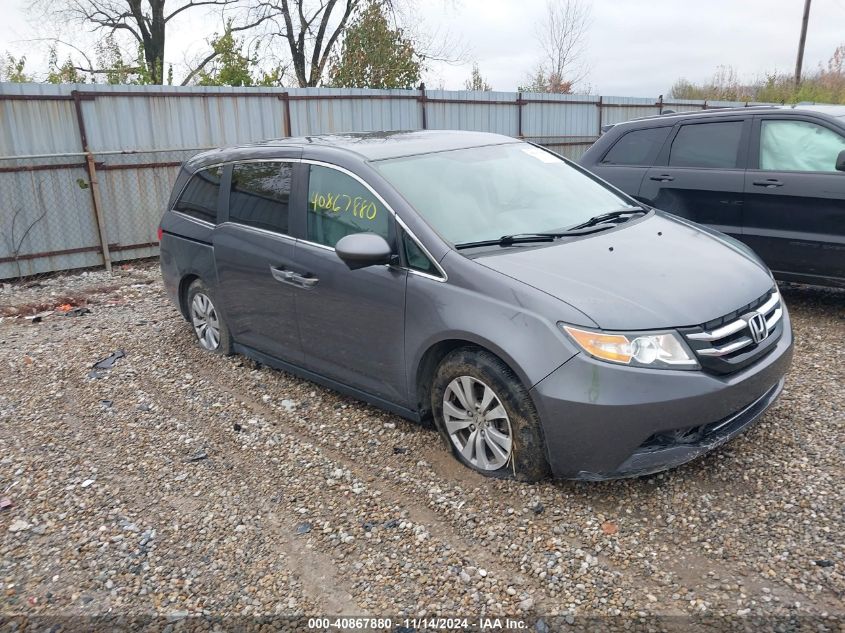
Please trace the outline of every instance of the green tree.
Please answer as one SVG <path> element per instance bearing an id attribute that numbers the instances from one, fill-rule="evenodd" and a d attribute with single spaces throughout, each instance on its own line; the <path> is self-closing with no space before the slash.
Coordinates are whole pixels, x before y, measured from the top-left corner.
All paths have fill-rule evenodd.
<path id="1" fill-rule="evenodd" d="M 466 90 L 471 91 L 491 91 L 492 87 L 489 85 L 481 74 L 477 61 L 473 66 L 470 78 L 465 83 Z"/>
<path id="2" fill-rule="evenodd" d="M 48 60 L 48 73 L 46 79 L 48 83 L 58 84 L 63 83 L 85 83 L 87 80 L 86 76 L 74 64 L 71 58 L 68 56 L 65 61 L 60 65 L 58 61 L 58 53 L 55 45 L 50 48 Z"/>
<path id="3" fill-rule="evenodd" d="M 416 51 L 412 42 L 403 33 L 402 29 L 392 28 L 385 11 L 385 3 L 381 0 L 371 0 L 357 15 L 347 28 L 339 56 L 334 59 L 330 72 L 330 85 L 337 87 L 376 88 L 381 89 L 414 87 L 420 79 L 423 59 Z"/>
<path id="4" fill-rule="evenodd" d="M 288 70 L 288 66 L 280 64 L 268 71 L 262 71 L 261 76 L 256 78 L 254 85 L 262 87 L 268 87 L 283 86 L 286 74 Z"/>
<path id="5" fill-rule="evenodd" d="M 251 68 L 256 62 L 242 53 L 243 42 L 235 38 L 231 29 L 231 22 L 228 22 L 223 34 L 211 40 L 212 51 L 215 56 L 212 62 L 204 69 L 199 72 L 199 85 L 208 86 L 251 86 L 255 83 L 251 74 Z"/>
<path id="6" fill-rule="evenodd" d="M 17 58 L 7 52 L 5 56 L 5 60 L 0 59 L 0 81 L 19 83 L 29 82 L 33 81 L 32 77 L 26 74 L 25 70 L 26 62 L 26 56 L 21 56 Z"/>
<path id="7" fill-rule="evenodd" d="M 130 84 L 143 85 L 156 83 L 155 79 L 147 66 L 141 44 L 137 47 L 136 57 L 133 63 L 126 62 L 121 48 L 114 38 L 114 34 L 110 34 L 97 43 L 96 52 L 97 67 L 87 71 L 96 76 L 102 76 L 106 84 Z M 172 77 L 172 68 L 170 72 Z"/>

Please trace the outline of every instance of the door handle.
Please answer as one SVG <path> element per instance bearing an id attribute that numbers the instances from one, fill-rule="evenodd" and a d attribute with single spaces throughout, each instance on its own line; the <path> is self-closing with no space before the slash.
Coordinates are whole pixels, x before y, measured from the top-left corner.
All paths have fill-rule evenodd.
<path id="1" fill-rule="evenodd" d="M 313 277 L 308 277 L 303 275 L 295 274 L 292 277 L 292 281 L 296 284 L 301 286 L 305 288 L 311 288 L 315 286 L 319 283 L 319 278 Z"/>
<path id="2" fill-rule="evenodd" d="M 757 180 L 752 183 L 755 186 L 759 186 L 763 187 L 772 188 L 783 186 L 784 184 L 783 182 L 777 179 L 766 179 L 764 180 Z"/>
<path id="3" fill-rule="evenodd" d="M 278 268 L 271 265 L 270 268 L 271 273 L 274 279 L 280 282 L 285 283 L 294 283 L 295 273 L 292 271 L 286 270 L 282 268 Z"/>
<path id="4" fill-rule="evenodd" d="M 289 270 L 279 267 L 275 267 L 271 265 L 270 270 L 274 279 L 280 282 L 305 288 L 310 288 L 316 286 L 319 281 L 319 278 L 299 274 Z"/>
<path id="5" fill-rule="evenodd" d="M 674 180 L 673 176 L 666 174 L 662 174 L 664 175 L 650 177 L 651 180 L 661 182 L 669 182 Z"/>

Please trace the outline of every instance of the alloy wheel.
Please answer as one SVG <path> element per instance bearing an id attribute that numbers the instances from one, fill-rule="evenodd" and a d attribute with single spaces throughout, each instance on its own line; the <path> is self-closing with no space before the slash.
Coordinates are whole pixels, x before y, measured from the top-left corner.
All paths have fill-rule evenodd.
<path id="1" fill-rule="evenodd" d="M 512 450 L 512 429 L 508 415 L 500 399 L 489 385 L 471 376 L 460 376 L 450 382 L 446 388 L 443 399 L 443 413 L 444 423 L 448 434 L 457 449 L 466 460 L 479 470 L 492 471 L 500 469 L 508 463 Z"/>
<path id="2" fill-rule="evenodd" d="M 195 332 L 202 347 L 208 350 L 213 351 L 217 349 L 220 343 L 220 325 L 216 310 L 209 297 L 203 293 L 197 293 L 193 298 L 191 306 L 191 312 L 192 322 Z"/>

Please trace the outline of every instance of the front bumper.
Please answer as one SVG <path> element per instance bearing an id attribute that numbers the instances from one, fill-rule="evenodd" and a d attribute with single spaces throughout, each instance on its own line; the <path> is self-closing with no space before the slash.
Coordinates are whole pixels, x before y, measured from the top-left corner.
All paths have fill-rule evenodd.
<path id="1" fill-rule="evenodd" d="M 788 314 L 784 313 L 783 331 L 780 339 L 769 353 L 747 368 L 724 377 L 697 371 L 651 370 L 610 364 L 578 354 L 535 386 L 531 392 L 542 421 L 549 463 L 555 476 L 569 479 L 599 480 L 650 474 L 685 463 L 730 440 L 754 423 L 780 394 L 793 353 L 793 338 Z"/>

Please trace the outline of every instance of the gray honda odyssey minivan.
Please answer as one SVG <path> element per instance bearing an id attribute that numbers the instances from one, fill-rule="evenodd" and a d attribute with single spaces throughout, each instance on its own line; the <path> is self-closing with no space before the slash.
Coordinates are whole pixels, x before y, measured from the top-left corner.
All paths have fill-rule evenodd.
<path id="1" fill-rule="evenodd" d="M 472 132 L 428 131 L 292 138 L 205 152 L 184 163 L 161 224 L 161 267 L 168 294 L 192 326 L 202 348 L 221 354 L 240 353 L 415 420 L 432 419 L 457 459 L 483 474 L 536 480 L 547 475 L 592 480 L 648 474 L 684 463 L 731 439 L 757 420 L 779 395 L 791 360 L 793 340 L 788 313 L 769 271 L 748 247 L 722 234 L 641 204 L 553 152 L 512 138 Z"/>

